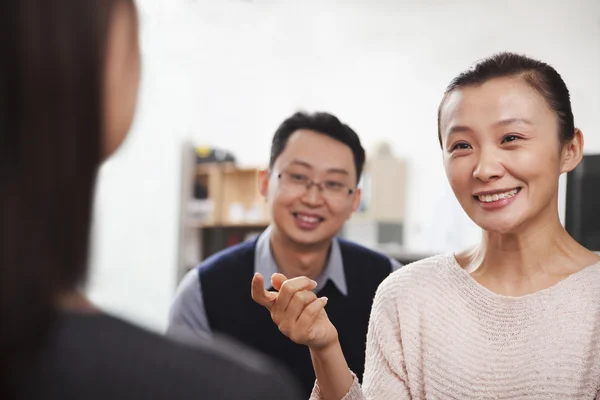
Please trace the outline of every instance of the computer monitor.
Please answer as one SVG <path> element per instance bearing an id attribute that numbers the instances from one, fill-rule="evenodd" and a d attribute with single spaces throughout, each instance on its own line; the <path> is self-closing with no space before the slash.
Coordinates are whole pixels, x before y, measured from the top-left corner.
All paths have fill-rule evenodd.
<path id="1" fill-rule="evenodd" d="M 567 174 L 565 222 L 565 227 L 571 236 L 581 244 L 590 250 L 600 252 L 600 154 L 584 155 L 583 159 L 577 168 Z"/>

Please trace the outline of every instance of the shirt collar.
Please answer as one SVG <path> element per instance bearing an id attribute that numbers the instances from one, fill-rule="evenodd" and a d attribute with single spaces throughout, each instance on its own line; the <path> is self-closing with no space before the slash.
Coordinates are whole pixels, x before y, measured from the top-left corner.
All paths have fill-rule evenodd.
<path id="1" fill-rule="evenodd" d="M 316 279 L 317 285 L 316 292 L 318 292 L 324 287 L 328 280 L 332 281 L 343 295 L 347 295 L 347 287 L 344 270 L 342 257 L 338 239 L 334 237 L 332 244 L 328 260 L 325 268 L 321 275 Z M 270 241 L 271 225 L 259 236 L 256 244 L 255 253 L 255 272 L 261 273 L 265 279 L 265 291 L 272 288 L 270 279 L 273 274 L 280 271 L 271 252 Z"/>

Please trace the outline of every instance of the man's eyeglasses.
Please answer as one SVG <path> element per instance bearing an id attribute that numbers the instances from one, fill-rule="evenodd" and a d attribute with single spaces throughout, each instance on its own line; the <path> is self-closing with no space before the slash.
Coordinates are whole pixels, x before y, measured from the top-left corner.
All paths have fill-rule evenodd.
<path id="1" fill-rule="evenodd" d="M 345 198 L 355 192 L 357 190 L 341 182 L 333 180 L 328 180 L 320 182 L 316 182 L 310 179 L 306 176 L 302 174 L 285 172 L 281 172 L 277 176 L 285 190 L 294 191 L 301 194 L 309 190 L 313 185 L 317 187 L 324 198 L 338 199 Z"/>

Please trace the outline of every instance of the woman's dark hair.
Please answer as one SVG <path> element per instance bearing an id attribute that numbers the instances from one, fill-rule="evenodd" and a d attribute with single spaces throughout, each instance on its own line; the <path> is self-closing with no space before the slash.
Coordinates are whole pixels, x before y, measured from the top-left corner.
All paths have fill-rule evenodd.
<path id="1" fill-rule="evenodd" d="M 9 399 L 12 379 L 21 368 L 38 354 L 58 315 L 57 298 L 61 293 L 75 289 L 86 278 L 89 234 L 95 177 L 102 158 L 103 96 L 106 45 L 112 10 L 119 0 L 1 0 L 0 6 L 0 208 L 0 397 Z"/>
<path id="2" fill-rule="evenodd" d="M 548 105 L 557 114 L 559 125 L 559 137 L 561 145 L 567 143 L 574 137 L 575 129 L 569 90 L 559 73 L 551 66 L 543 62 L 518 54 L 503 52 L 482 60 L 477 63 L 470 69 L 456 76 L 448 86 L 438 109 L 438 138 L 442 146 L 440 120 L 442 108 L 450 92 L 463 87 L 480 85 L 492 79 L 501 77 L 520 76 L 535 90 L 544 97 Z"/>

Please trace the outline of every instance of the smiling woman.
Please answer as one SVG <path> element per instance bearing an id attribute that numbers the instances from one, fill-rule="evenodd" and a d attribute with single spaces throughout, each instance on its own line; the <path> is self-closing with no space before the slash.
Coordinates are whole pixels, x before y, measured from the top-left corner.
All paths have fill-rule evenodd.
<path id="1" fill-rule="evenodd" d="M 476 247 L 461 252 L 436 256 L 404 267 L 387 278 L 379 287 L 373 305 L 367 340 L 365 374 L 362 388 L 347 366 L 333 325 L 327 317 L 324 299 L 313 299 L 299 314 L 295 328 L 289 332 L 289 337 L 310 347 L 317 380 L 312 399 L 379 400 L 428 398 L 463 399 L 499 398 L 540 399 L 556 398 L 583 399 L 600 398 L 600 258 L 571 238 L 560 223 L 558 212 L 558 176 L 574 169 L 582 159 L 583 135 L 574 125 L 568 89 L 559 74 L 549 65 L 518 54 L 501 53 L 482 61 L 453 80 L 444 94 L 438 113 L 438 132 L 446 173 L 453 191 L 465 212 L 482 230 L 482 239 Z M 253 293 L 256 300 L 270 309 L 273 320 L 283 327 L 295 316 L 285 309 L 286 302 L 310 286 L 303 277 L 276 284 L 279 294 L 264 292 L 256 285 Z"/>
<path id="2" fill-rule="evenodd" d="M 557 132 L 557 119 L 542 97 L 537 95 L 519 78 L 510 77 L 491 80 L 477 87 L 467 87 L 450 93 L 443 104 L 440 124 L 444 141 L 443 146 L 446 171 L 451 185 L 460 203 L 469 216 L 484 229 L 501 232 L 512 231 L 531 219 L 532 213 L 536 214 L 542 211 L 558 216 L 557 200 L 558 178 L 561 173 L 572 170 L 577 164 L 581 156 L 581 136 L 579 132 L 574 141 L 561 148 Z M 524 117 L 501 119 L 503 114 L 525 116 L 533 122 L 526 123 Z M 514 205 L 506 216 L 510 203 Z"/>
<path id="3" fill-rule="evenodd" d="M 458 263 L 473 272 L 473 277 L 486 288 L 501 294 L 518 296 L 535 292 L 557 283 L 564 278 L 597 261 L 594 254 L 578 245 L 567 233 L 561 225 L 558 214 L 558 182 L 560 175 L 573 170 L 581 160 L 583 148 L 583 133 L 575 128 L 568 89 L 559 74 L 547 64 L 514 54 L 499 54 L 457 77 L 448 87 L 438 111 L 438 133 L 443 152 L 446 173 L 457 199 L 469 217 L 483 229 L 483 240 L 478 248 L 457 255 Z M 515 279 L 521 274 L 527 276 L 527 280 Z"/>

